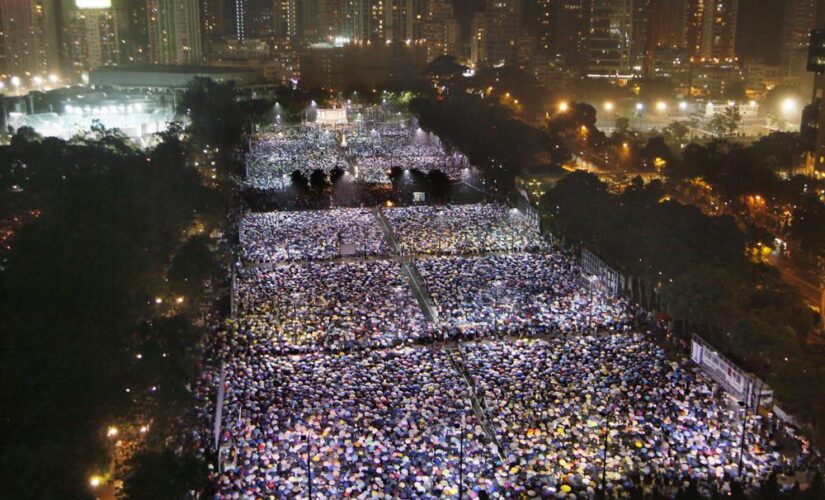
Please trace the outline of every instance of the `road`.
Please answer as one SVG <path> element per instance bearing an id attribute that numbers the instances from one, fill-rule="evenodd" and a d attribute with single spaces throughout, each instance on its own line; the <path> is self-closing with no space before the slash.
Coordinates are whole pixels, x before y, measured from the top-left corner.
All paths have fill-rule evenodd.
<path id="1" fill-rule="evenodd" d="M 796 288 L 800 293 L 808 304 L 819 309 L 822 325 L 825 326 L 825 290 L 816 284 L 801 276 L 785 259 L 771 262 L 780 272 L 783 278 L 787 282 Z"/>

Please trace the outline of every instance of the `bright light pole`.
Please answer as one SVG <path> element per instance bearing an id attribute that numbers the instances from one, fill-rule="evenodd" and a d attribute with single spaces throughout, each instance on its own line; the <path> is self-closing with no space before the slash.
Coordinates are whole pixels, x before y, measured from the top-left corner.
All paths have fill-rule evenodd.
<path id="1" fill-rule="evenodd" d="M 739 456 L 738 461 L 737 478 L 741 483 L 741 478 L 743 463 L 743 457 L 745 449 L 747 428 L 747 407 L 745 402 L 739 400 L 738 404 L 742 410 L 742 425 L 740 445 Z"/>
<path id="2" fill-rule="evenodd" d="M 309 500 L 313 499 L 312 498 L 312 479 L 311 462 L 312 458 L 311 453 L 311 441 L 308 435 L 303 436 L 307 444 L 307 469 L 308 491 L 308 496 Z"/>
<path id="3" fill-rule="evenodd" d="M 593 290 L 594 284 L 598 282 L 599 277 L 595 275 L 590 275 L 586 277 L 589 287 L 589 296 L 590 304 L 589 311 L 588 328 L 592 333 L 593 329 L 593 313 L 594 309 L 593 296 Z"/>
<path id="4" fill-rule="evenodd" d="M 494 308 L 494 336 L 498 338 L 498 315 L 499 297 L 503 284 L 500 280 L 496 280 L 493 284 Z"/>

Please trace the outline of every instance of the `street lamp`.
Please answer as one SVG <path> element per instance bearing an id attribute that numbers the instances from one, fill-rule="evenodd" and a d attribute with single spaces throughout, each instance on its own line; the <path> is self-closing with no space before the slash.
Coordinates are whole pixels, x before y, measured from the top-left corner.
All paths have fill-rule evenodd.
<path id="1" fill-rule="evenodd" d="M 494 300 L 493 313 L 494 311 L 494 336 L 498 338 L 498 322 L 499 324 L 498 315 L 499 297 L 503 284 L 500 279 L 493 282 L 493 288 L 492 288 Z"/>
<path id="2" fill-rule="evenodd" d="M 797 100 L 794 98 L 788 97 L 782 101 L 781 108 L 782 112 L 787 115 L 794 113 L 797 109 L 798 105 Z"/>
<path id="3" fill-rule="evenodd" d="M 459 464 L 458 499 L 461 500 L 463 497 L 463 484 L 464 462 L 464 442 L 465 420 L 465 415 L 463 412 L 462 414 L 459 426 L 458 424 L 459 432 Z"/>
<path id="4" fill-rule="evenodd" d="M 745 402 L 739 400 L 738 404 L 742 411 L 742 425 L 740 445 L 739 455 L 738 460 L 737 477 L 740 482 L 741 478 L 743 463 L 743 459 L 745 448 L 746 443 L 747 425 L 747 407 Z"/>
<path id="5" fill-rule="evenodd" d="M 606 476 L 607 454 L 608 444 L 610 429 L 610 415 L 612 408 L 614 398 L 621 392 L 619 388 L 611 385 L 611 387 L 608 393 L 607 403 L 603 412 L 603 416 L 604 436 L 602 454 L 603 452 L 602 463 L 602 469 L 600 489 L 601 489 L 601 498 L 606 498 Z"/>
<path id="6" fill-rule="evenodd" d="M 307 444 L 307 469 L 308 491 L 308 496 L 309 500 L 313 499 L 312 498 L 312 477 L 311 462 L 312 458 L 311 453 L 311 441 L 309 436 L 305 434 L 303 437 Z"/>

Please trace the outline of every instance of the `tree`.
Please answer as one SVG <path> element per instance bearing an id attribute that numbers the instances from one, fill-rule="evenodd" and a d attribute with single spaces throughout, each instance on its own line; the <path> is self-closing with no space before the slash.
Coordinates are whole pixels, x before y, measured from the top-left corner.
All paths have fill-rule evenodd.
<path id="1" fill-rule="evenodd" d="M 812 254 L 821 254 L 825 253 L 825 222 L 825 204 L 814 194 L 809 194 L 802 199 L 798 206 L 794 209 L 790 232 L 792 238 L 798 240 L 803 250 Z"/>
<path id="2" fill-rule="evenodd" d="M 11 146 L 14 148 L 21 148 L 29 144 L 42 141 L 42 138 L 32 127 L 24 126 L 18 128 L 11 139 Z"/>
<path id="3" fill-rule="evenodd" d="M 615 124 L 615 129 L 616 133 L 623 135 L 628 133 L 630 129 L 630 122 L 629 118 L 625 117 L 617 117 Z"/>
<path id="4" fill-rule="evenodd" d="M 190 302 L 194 303 L 200 300 L 199 292 L 204 290 L 203 283 L 218 273 L 219 265 L 209 245 L 209 237 L 205 235 L 197 235 L 188 239 L 178 251 L 173 259 L 168 272 L 169 284 L 176 293 L 187 297 Z"/>
<path id="5" fill-rule="evenodd" d="M 206 145 L 217 146 L 228 153 L 234 145 L 239 142 L 244 127 L 251 119 L 249 115 L 245 113 L 236 98 L 236 87 L 234 82 L 218 83 L 210 78 L 196 77 L 190 83 L 178 102 L 178 112 L 189 117 L 191 121 L 190 130 L 193 135 Z"/>
<path id="6" fill-rule="evenodd" d="M 772 170 L 792 169 L 800 165 L 807 146 L 799 133 L 789 132 L 775 132 L 759 138 L 751 147 L 755 157 L 760 159 L 763 164 L 768 168 Z"/>
<path id="7" fill-rule="evenodd" d="M 120 418 L 132 420 L 136 412 L 149 409 L 151 401 L 191 401 L 191 397 L 177 376 L 193 365 L 178 365 L 190 358 L 157 355 L 157 369 L 150 373 L 160 390 L 137 405 L 124 388 L 144 389 L 138 384 L 151 382 L 136 360 L 141 324 L 169 311 L 165 271 L 181 246 L 181 239 L 204 208 L 203 201 L 210 198 L 199 174 L 181 154 L 188 149 L 171 133 L 151 152 L 109 146 L 121 140 L 103 129 L 95 140 L 66 142 L 55 138 L 0 148 L 0 171 L 14 171 L 14 160 L 27 166 L 26 190 L 16 196 L 35 202 L 41 213 L 16 235 L 12 249 L 5 253 L 4 270 L 0 279 L 0 310 L 4 347 L 0 352 L 0 397 L 14 405 L 0 405 L 0 426 L 4 495 L 14 498 L 82 498 L 89 495 L 87 480 L 89 472 L 107 470 L 105 427 Z M 177 335 L 192 348 L 199 339 Z M 200 329 L 174 329 L 198 336 Z M 54 433 L 54 423 L 60 421 L 61 432 Z M 150 394 L 147 386 L 140 394 Z"/>
<path id="8" fill-rule="evenodd" d="M 436 201 L 446 201 L 448 195 L 450 191 L 451 182 L 448 176 L 440 170 L 433 170 L 426 175 L 427 184 L 429 185 L 429 190 L 431 198 Z"/>
<path id="9" fill-rule="evenodd" d="M 300 194 L 304 194 L 308 191 L 309 187 L 309 181 L 303 173 L 299 170 L 295 170 L 290 175 L 291 185 L 294 190 Z"/>
<path id="10" fill-rule="evenodd" d="M 738 129 L 742 120 L 742 116 L 738 106 L 727 106 L 721 111 L 717 111 L 713 116 L 707 125 L 719 136 L 733 136 Z"/>
<path id="11" fill-rule="evenodd" d="M 640 156 L 643 162 L 644 169 L 652 170 L 661 170 L 673 161 L 673 155 L 670 149 L 662 137 L 657 136 L 650 138 L 640 152 Z"/>
<path id="12" fill-rule="evenodd" d="M 158 452 L 142 452 L 133 457 L 130 464 L 130 471 L 124 482 L 124 494 L 131 500 L 177 499 L 182 498 L 191 491 L 201 491 L 208 485 L 206 464 L 200 459 L 190 455 L 178 455 L 168 450 Z"/>
<path id="13" fill-rule="evenodd" d="M 457 89 L 454 87 L 464 79 L 464 74 L 468 68 L 458 62 L 454 56 L 442 55 L 430 62 L 421 73 L 432 81 L 446 86 L 449 92 Z"/>
<path id="14" fill-rule="evenodd" d="M 317 193 L 322 192 L 325 188 L 329 186 L 326 175 L 324 171 L 320 169 L 316 169 L 311 172 L 309 182 L 311 189 Z"/>
<path id="15" fill-rule="evenodd" d="M 682 142 L 687 137 L 690 132 L 690 127 L 687 121 L 678 121 L 678 120 L 670 123 L 665 130 L 672 137 L 675 142 Z"/>

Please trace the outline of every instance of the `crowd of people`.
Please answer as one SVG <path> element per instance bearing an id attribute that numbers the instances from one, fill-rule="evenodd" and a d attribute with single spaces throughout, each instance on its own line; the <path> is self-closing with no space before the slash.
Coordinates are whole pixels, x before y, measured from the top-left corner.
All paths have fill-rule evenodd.
<path id="1" fill-rule="evenodd" d="M 536 251 L 548 248 L 537 227 L 515 209 L 510 209 L 498 204 L 471 204 L 469 205 L 423 206 L 401 207 L 384 210 L 385 214 L 403 251 L 409 254 L 446 254 L 461 255 L 491 252 L 509 252 Z"/>
<path id="2" fill-rule="evenodd" d="M 302 352 L 316 350 L 339 351 L 365 347 L 376 348 L 423 340 L 429 337 L 429 328 L 398 263 L 393 260 L 359 260 L 344 262 L 309 262 L 280 265 L 268 268 L 253 268 L 242 271 L 237 278 L 235 288 L 240 320 L 229 322 L 236 334 L 257 341 L 274 343 L 282 352 Z"/>
<path id="3" fill-rule="evenodd" d="M 447 152 L 437 137 L 409 124 L 395 123 L 366 125 L 358 124 L 339 126 L 334 129 L 303 125 L 282 126 L 276 131 L 259 133 L 246 155 L 246 169 L 247 183 L 253 187 L 266 190 L 283 189 L 289 186 L 291 173 L 298 171 L 308 178 L 316 169 L 328 174 L 334 169 L 338 168 L 367 183 L 388 183 L 390 168 L 416 169 L 425 174 L 435 170 L 440 170 L 452 178 L 459 178 L 462 171 L 471 167 L 466 157 L 458 152 Z"/>
<path id="4" fill-rule="evenodd" d="M 459 480 L 460 440 L 463 429 L 464 441 L 463 456 L 465 485 L 474 484 L 492 465 L 489 451 L 482 442 L 483 432 L 475 421 L 461 379 L 451 370 L 443 352 L 422 347 L 360 352 L 337 356 L 314 354 L 286 357 L 257 352 L 246 355 L 232 352 L 227 365 L 227 419 L 222 432 L 230 451 L 224 459 L 225 470 L 217 482 L 218 498 L 308 498 L 310 473 L 314 498 L 394 498 L 457 497 Z M 464 429 L 456 427 L 464 419 Z"/>
<path id="5" fill-rule="evenodd" d="M 712 387 L 684 363 L 669 360 L 664 351 L 640 334 L 558 336 L 547 339 L 509 340 L 463 343 L 458 351 L 468 376 L 474 380 L 474 392 L 469 391 L 459 372 L 452 370 L 447 350 L 423 346 L 360 351 L 338 355 L 317 353 L 283 356 L 266 343 L 225 348 L 227 390 L 222 440 L 226 450 L 223 473 L 217 478 L 218 499 L 307 496 L 310 478 L 316 498 L 457 498 L 460 487 L 467 498 L 593 498 L 599 491 L 614 499 L 658 492 L 668 497 L 694 486 L 705 496 L 726 495 L 740 477 L 746 491 L 755 488 L 774 471 L 793 473 L 796 461 L 783 456 L 763 416 L 747 415 L 741 474 L 739 464 L 743 414 L 714 397 Z M 487 433 L 472 408 L 471 393 L 491 427 L 495 440 Z"/>
<path id="6" fill-rule="evenodd" d="M 704 497 L 726 496 L 737 479 L 745 491 L 753 490 L 774 471 L 793 472 L 795 461 L 781 455 L 778 444 L 762 416 L 749 414 L 742 448 L 742 410 L 714 397 L 712 387 L 684 362 L 669 360 L 664 351 L 642 335 L 625 333 L 590 336 L 558 336 L 545 340 L 530 339 L 511 342 L 466 343 L 462 353 L 469 373 L 476 379 L 478 394 L 499 436 L 512 481 L 541 498 L 571 491 L 590 499 L 603 488 L 609 497 L 627 497 L 633 492 L 650 494 L 655 490 L 669 497 L 694 485 Z M 492 489 L 501 491 L 505 477 L 492 484 Z M 603 472 L 607 482 L 600 483 Z"/>
<path id="7" fill-rule="evenodd" d="M 388 254 L 388 248 L 374 215 L 370 209 L 344 209 L 307 211 L 252 213 L 246 214 L 240 222 L 240 245 L 242 258 L 248 262 L 263 263 L 283 261 L 326 260 L 351 255 L 369 256 L 384 255 Z"/>
<path id="8" fill-rule="evenodd" d="M 336 132 L 303 125 L 283 127 L 276 132 L 263 132 L 250 144 L 250 148 L 246 155 L 246 176 L 248 184 L 259 189 L 282 189 L 289 185 L 289 176 L 295 171 L 300 171 L 308 178 L 314 170 L 319 169 L 327 173 L 336 167 L 345 170 L 349 167 L 339 146 L 340 135 Z"/>
<path id="9" fill-rule="evenodd" d="M 580 268 L 571 256 L 561 250 L 548 253 L 517 253 L 500 255 L 435 257 L 420 259 L 416 265 L 438 310 L 440 329 L 451 332 L 450 337 L 473 338 L 494 334 L 509 335 L 561 333 L 577 333 L 591 331 L 628 331 L 635 320 L 628 302 L 623 299 L 607 299 L 597 290 L 591 290 L 582 278 Z"/>
<path id="10" fill-rule="evenodd" d="M 214 359 L 204 371 L 196 393 L 201 417 L 212 427 L 220 366 L 226 378 L 219 431 L 222 453 L 214 478 L 216 500 L 307 497 L 324 498 L 593 498 L 600 494 L 614 498 L 650 497 L 654 492 L 669 497 L 693 487 L 705 496 L 726 495 L 738 484 L 749 491 L 775 471 L 793 472 L 799 463 L 783 452 L 771 421 L 728 405 L 685 359 L 667 355 L 647 334 L 637 333 L 641 315 L 627 302 L 590 287 L 574 257 L 546 243 L 533 223 L 521 214 L 496 204 L 420 206 L 384 210 L 387 222 L 404 255 L 392 256 L 378 219 L 367 209 L 249 214 L 240 222 L 241 264 L 234 283 L 235 316 L 212 338 Z M 409 132 L 398 126 L 365 133 L 351 130 L 349 163 L 382 156 L 375 144 L 405 146 Z M 330 140 L 304 130 L 288 140 L 339 144 L 340 137 Z M 430 298 L 438 314 L 428 323 L 422 309 Z M 339 259 L 346 244 L 356 249 L 351 259 Z M 803 457 L 810 451 L 802 440 Z"/>

